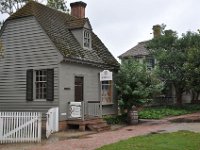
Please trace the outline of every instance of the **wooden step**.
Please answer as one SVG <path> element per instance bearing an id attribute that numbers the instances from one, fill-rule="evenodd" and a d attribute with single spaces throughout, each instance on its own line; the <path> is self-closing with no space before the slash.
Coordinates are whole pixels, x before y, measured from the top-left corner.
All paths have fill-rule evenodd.
<path id="1" fill-rule="evenodd" d="M 108 125 L 100 128 L 97 128 L 97 132 L 101 132 L 110 130 L 112 128 Z"/>
<path id="2" fill-rule="evenodd" d="M 103 124 L 101 123 L 107 124 L 107 122 L 103 120 L 100 120 L 96 121 L 91 121 L 86 123 L 92 125 L 99 124 Z"/>
<path id="3" fill-rule="evenodd" d="M 79 125 L 79 130 L 81 131 L 85 131 L 85 128 L 88 127 L 88 129 L 92 130 L 93 131 L 101 132 L 102 131 L 109 130 L 110 128 L 110 126 L 106 124 L 108 123 L 101 118 L 94 117 L 96 118 L 90 118 L 83 120 L 68 120 L 67 123 L 69 125 Z"/>
<path id="4" fill-rule="evenodd" d="M 103 123 L 92 124 L 88 124 L 86 125 L 90 130 L 99 132 L 107 130 L 110 130 L 110 126 L 109 125 L 108 126 L 106 122 L 101 122 Z"/>

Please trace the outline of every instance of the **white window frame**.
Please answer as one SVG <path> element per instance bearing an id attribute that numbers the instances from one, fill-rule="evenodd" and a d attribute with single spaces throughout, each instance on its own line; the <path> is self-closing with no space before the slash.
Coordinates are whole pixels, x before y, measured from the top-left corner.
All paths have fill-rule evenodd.
<path id="1" fill-rule="evenodd" d="M 91 49 L 91 31 L 86 29 L 83 30 L 83 47 L 87 49 Z M 85 43 L 87 43 L 85 44 Z M 86 45 L 87 44 L 87 45 Z"/>
<path id="2" fill-rule="evenodd" d="M 108 105 L 113 104 L 113 81 L 111 80 L 107 81 L 101 81 L 101 97 L 102 105 Z M 103 85 L 104 86 L 108 86 L 107 93 L 105 93 L 104 89 L 105 87 L 103 89 Z M 108 101 L 104 101 L 107 99 L 111 100 L 107 102 Z M 102 82 L 104 82 L 109 82 L 106 84 Z M 104 95 L 106 94 L 110 94 L 111 95 Z"/>
<path id="3" fill-rule="evenodd" d="M 146 65 L 148 70 L 152 70 L 155 66 L 155 59 L 153 58 L 146 58 Z"/>
<path id="4" fill-rule="evenodd" d="M 47 99 L 46 100 L 47 94 L 47 70 L 45 69 L 37 69 L 39 70 L 34 70 L 33 73 L 33 97 L 34 101 L 46 101 Z M 37 98 L 37 91 L 36 90 L 37 86 L 35 85 L 38 83 L 46 83 L 46 92 L 45 94 L 43 93 L 41 94 L 43 95 L 41 99 L 41 97 Z M 45 76 L 46 76 L 46 81 L 38 81 L 36 80 L 37 76 L 37 72 L 36 74 L 37 71 L 45 71 L 46 73 L 46 75 L 44 75 L 42 73 L 43 79 L 44 77 Z M 38 78 L 40 79 L 41 75 L 40 77 L 40 74 Z M 43 88 L 43 92 L 45 92 L 44 90 Z M 46 97 L 44 96 L 46 94 Z M 42 88 L 41 86 L 40 88 Z M 40 96 L 40 93 L 39 94 Z"/>

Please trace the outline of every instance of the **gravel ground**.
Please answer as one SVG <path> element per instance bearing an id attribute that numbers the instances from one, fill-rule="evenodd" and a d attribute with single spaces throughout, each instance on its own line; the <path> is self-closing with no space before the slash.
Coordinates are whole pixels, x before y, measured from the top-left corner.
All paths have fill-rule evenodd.
<path id="1" fill-rule="evenodd" d="M 107 144 L 109 144 L 132 137 L 154 133 L 173 132 L 180 130 L 187 130 L 196 132 L 200 132 L 200 112 L 198 113 L 197 113 L 175 117 L 171 117 L 160 120 L 141 120 L 140 124 L 136 125 L 122 127 L 120 126 L 114 126 L 112 131 L 102 132 L 103 133 L 94 134 L 94 132 L 80 132 L 74 131 L 62 132 L 52 135 L 50 139 L 46 140 L 44 140 L 40 143 L 34 143 L 36 144 L 31 143 L 23 144 L 6 144 L 0 145 L 0 150 L 93 150 Z"/>

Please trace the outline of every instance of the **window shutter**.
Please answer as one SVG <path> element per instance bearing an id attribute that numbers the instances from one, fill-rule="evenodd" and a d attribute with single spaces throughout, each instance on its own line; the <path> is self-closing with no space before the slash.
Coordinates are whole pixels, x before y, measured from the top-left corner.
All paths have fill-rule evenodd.
<path id="1" fill-rule="evenodd" d="M 28 101 L 32 101 L 33 99 L 33 69 L 29 69 L 28 71 L 27 69 L 26 76 L 26 100 Z"/>
<path id="2" fill-rule="evenodd" d="M 47 69 L 47 100 L 49 101 L 53 101 L 54 99 L 54 70 L 52 69 Z"/>

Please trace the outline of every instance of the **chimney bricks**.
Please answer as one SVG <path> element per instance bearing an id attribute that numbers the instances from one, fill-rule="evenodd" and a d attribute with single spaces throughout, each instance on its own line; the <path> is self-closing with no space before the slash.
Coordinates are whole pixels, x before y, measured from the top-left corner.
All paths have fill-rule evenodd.
<path id="1" fill-rule="evenodd" d="M 154 25 L 153 28 L 153 32 L 154 38 L 159 37 L 161 34 L 161 26 L 159 25 Z"/>
<path id="2" fill-rule="evenodd" d="M 87 5 L 87 4 L 81 1 L 77 2 L 75 2 L 70 4 L 71 8 L 71 15 L 78 18 L 85 18 L 85 9 Z"/>

